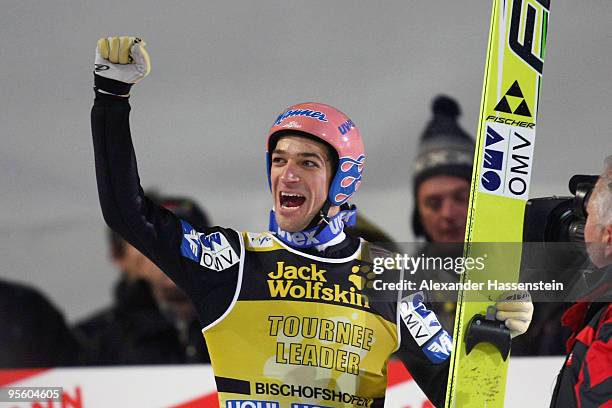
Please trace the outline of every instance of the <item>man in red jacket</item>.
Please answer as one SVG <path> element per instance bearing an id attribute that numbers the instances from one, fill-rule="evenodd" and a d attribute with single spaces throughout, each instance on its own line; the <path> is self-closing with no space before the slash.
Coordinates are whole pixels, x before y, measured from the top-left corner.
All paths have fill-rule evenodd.
<path id="1" fill-rule="evenodd" d="M 575 304 L 564 313 L 562 320 L 563 324 L 571 328 L 573 333 L 567 343 L 568 357 L 559 375 L 550 407 L 612 407 L 612 305 L 611 301 L 612 261 L 612 155 L 606 159 L 606 165 L 593 190 L 587 204 L 587 217 L 584 235 L 590 259 L 597 270 L 589 274 L 589 279 L 594 283 L 582 301 Z"/>

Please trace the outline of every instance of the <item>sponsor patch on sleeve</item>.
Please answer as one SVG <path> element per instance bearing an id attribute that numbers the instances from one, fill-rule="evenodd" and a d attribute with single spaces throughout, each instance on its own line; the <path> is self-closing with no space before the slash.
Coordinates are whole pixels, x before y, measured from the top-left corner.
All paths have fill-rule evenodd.
<path id="1" fill-rule="evenodd" d="M 196 231 L 189 223 L 181 220 L 183 231 L 183 238 L 181 244 L 181 255 L 192 260 L 209 269 L 220 271 L 227 269 L 239 262 L 239 257 L 234 250 L 224 234 L 218 231 L 207 235 Z"/>
<path id="2" fill-rule="evenodd" d="M 424 303 L 424 296 L 423 292 L 416 292 L 401 299 L 399 306 L 400 308 L 400 316 L 416 343 L 421 346 L 427 342 L 442 329 L 442 327 L 433 311 L 427 309 Z"/>
<path id="3" fill-rule="evenodd" d="M 180 219 L 182 225 L 183 233 L 183 238 L 181 244 L 181 255 L 196 262 L 199 262 L 201 257 L 201 252 L 200 233 L 196 232 L 194 228 L 188 223 Z"/>
<path id="4" fill-rule="evenodd" d="M 202 248 L 202 254 L 200 264 L 204 267 L 218 271 L 225 270 L 239 262 L 238 256 L 231 246 L 224 234 L 220 232 L 215 232 L 208 235 L 200 234 L 200 240 Z"/>
<path id="5" fill-rule="evenodd" d="M 429 359 L 432 363 L 437 364 L 443 363 L 445 361 L 449 358 L 452 350 L 452 337 L 445 331 L 447 330 L 442 330 L 439 334 L 434 337 L 423 349 L 424 353 Z"/>

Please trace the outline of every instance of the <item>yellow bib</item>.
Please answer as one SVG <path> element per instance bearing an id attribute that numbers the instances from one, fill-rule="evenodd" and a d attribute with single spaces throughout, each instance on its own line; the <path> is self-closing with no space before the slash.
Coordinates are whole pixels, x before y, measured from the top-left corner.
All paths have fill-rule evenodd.
<path id="1" fill-rule="evenodd" d="M 388 358 L 398 347 L 397 311 L 395 304 L 371 304 L 364 290 L 368 267 L 363 259 L 368 259 L 362 252 L 364 245 L 350 257 L 342 259 L 321 258 L 302 253 L 286 246 L 268 233 L 242 233 L 243 251 L 236 297 L 224 315 L 203 330 L 216 377 L 220 406 L 228 408 L 321 407 L 374 407 L 383 405 L 386 386 L 386 367 Z"/>

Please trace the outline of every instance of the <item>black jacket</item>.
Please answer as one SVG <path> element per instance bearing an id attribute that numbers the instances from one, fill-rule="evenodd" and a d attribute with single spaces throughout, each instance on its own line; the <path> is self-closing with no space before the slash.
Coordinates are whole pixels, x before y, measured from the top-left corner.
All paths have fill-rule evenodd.
<path id="1" fill-rule="evenodd" d="M 62 313 L 52 305 L 46 297 L 36 290 L 22 285 L 0 280 L 0 320 L 2 327 L 0 334 L 0 368 L 35 368 L 65 366 L 76 365 L 79 361 L 79 348 L 74 336 L 67 326 Z"/>
<path id="2" fill-rule="evenodd" d="M 159 309 L 147 282 L 141 281 L 130 283 L 120 280 L 115 291 L 115 301 L 113 305 L 77 324 L 76 328 L 86 349 L 86 357 L 84 363 L 90 365 L 132 365 L 155 364 L 209 363 L 210 361 L 199 323 L 195 317 L 182 336 L 175 326 Z"/>

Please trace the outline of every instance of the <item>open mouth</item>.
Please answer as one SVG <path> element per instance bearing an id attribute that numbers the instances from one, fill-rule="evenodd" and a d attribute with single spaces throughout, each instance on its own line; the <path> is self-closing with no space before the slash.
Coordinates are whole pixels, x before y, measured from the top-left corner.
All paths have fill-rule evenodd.
<path id="1" fill-rule="evenodd" d="M 291 193 L 281 192 L 280 195 L 280 201 L 281 207 L 286 208 L 296 208 L 300 206 L 304 203 L 306 199 L 303 195 L 295 193 Z"/>

